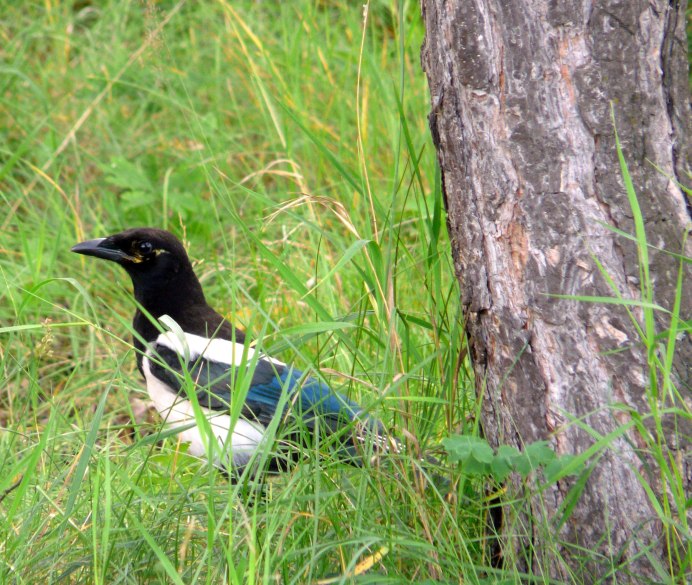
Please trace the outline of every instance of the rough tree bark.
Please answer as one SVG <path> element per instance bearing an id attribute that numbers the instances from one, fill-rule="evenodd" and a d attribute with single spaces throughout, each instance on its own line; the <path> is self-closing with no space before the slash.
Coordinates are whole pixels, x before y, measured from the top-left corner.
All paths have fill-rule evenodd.
<path id="1" fill-rule="evenodd" d="M 614 296 L 593 260 L 598 258 L 624 298 L 640 298 L 636 246 L 605 228 L 604 223 L 634 234 L 633 221 L 617 163 L 610 105 L 614 104 L 616 123 L 644 215 L 649 243 L 679 254 L 690 219 L 686 198 L 675 181 L 690 186 L 689 155 L 692 150 L 685 26 L 686 1 L 668 0 L 421 0 L 427 36 L 421 53 L 431 92 L 430 124 L 442 173 L 455 266 L 460 282 L 478 388 L 484 390 L 483 429 L 491 443 L 518 445 L 549 437 L 558 453 L 584 452 L 595 440 L 572 421 L 577 417 L 603 437 L 628 420 L 627 412 L 612 407 L 618 402 L 646 414 L 647 361 L 635 330 L 622 307 L 557 299 L 546 294 Z M 635 471 L 656 485 L 654 472 L 639 449 L 644 442 L 633 432 L 613 440 L 597 460 L 575 510 L 554 535 L 561 554 L 541 554 L 556 547 L 538 529 L 553 522 L 574 480 L 562 481 L 534 500 L 525 541 L 510 546 L 523 546 L 528 570 L 566 581 L 575 570 L 587 581 L 599 579 L 618 566 L 628 566 L 618 575 L 619 583 L 657 578 L 651 559 L 667 564 L 657 517 Z M 650 250 L 656 302 L 671 308 L 679 261 L 661 252 Z M 679 339 L 678 382 L 689 397 L 690 339 Z M 683 298 L 682 316 L 690 318 L 690 294 Z M 670 445 L 671 449 L 689 450 L 689 444 Z M 671 442 L 685 433 L 670 434 Z"/>

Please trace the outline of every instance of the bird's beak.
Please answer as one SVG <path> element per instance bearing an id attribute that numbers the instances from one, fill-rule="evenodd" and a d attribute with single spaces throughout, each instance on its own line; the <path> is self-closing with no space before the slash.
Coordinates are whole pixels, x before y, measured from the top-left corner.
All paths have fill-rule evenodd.
<path id="1" fill-rule="evenodd" d="M 116 262 L 120 262 L 124 260 L 132 260 L 132 257 L 124 252 L 120 249 L 112 245 L 108 238 L 97 238 L 79 243 L 71 248 L 71 251 L 80 254 L 104 259 Z"/>

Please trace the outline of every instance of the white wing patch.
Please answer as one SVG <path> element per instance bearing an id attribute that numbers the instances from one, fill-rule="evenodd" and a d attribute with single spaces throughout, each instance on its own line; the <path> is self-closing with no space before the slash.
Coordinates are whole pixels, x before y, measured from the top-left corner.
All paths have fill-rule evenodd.
<path id="1" fill-rule="evenodd" d="M 155 343 L 159 344 L 193 361 L 201 356 L 209 360 L 232 366 L 238 366 L 251 360 L 255 352 L 253 348 L 247 347 L 240 343 L 235 343 L 227 340 L 215 338 L 211 339 L 188 333 L 179 334 L 172 331 L 168 331 L 159 335 Z"/>
<path id="2" fill-rule="evenodd" d="M 243 344 L 217 338 L 211 339 L 188 333 L 180 333 L 169 331 L 159 335 L 155 342 L 185 357 L 187 361 L 193 361 L 200 357 L 219 363 L 231 366 L 249 365 L 256 352 L 255 348 L 247 347 Z M 286 367 L 286 364 L 261 353 L 257 358 L 269 361 L 277 366 Z"/>
<path id="3" fill-rule="evenodd" d="M 176 394 L 174 390 L 152 374 L 149 361 L 150 351 L 148 349 L 142 361 L 142 366 L 149 395 L 160 415 L 166 423 L 175 428 L 190 426 L 180 432 L 181 440 L 190 444 L 189 453 L 199 457 L 206 457 L 209 452 L 207 445 L 209 439 L 202 436 L 202 432 L 195 423 L 195 415 L 191 402 L 184 397 Z M 201 411 L 210 423 L 213 438 L 217 441 L 218 447 L 213 449 L 213 463 L 217 465 L 241 467 L 246 464 L 264 438 L 264 426 L 239 418 L 232 429 L 230 415 L 215 412 L 200 406 Z M 200 356 L 227 364 L 229 358 L 217 359 L 215 354 L 223 349 L 232 351 L 223 355 L 235 357 L 233 350 L 237 352 L 239 363 L 243 355 L 243 345 L 221 340 L 210 340 L 197 336 L 186 334 L 185 338 L 192 338 L 193 345 L 188 349 L 192 360 Z M 176 352 L 183 348 L 181 342 L 172 333 L 172 340 L 166 333 L 158 337 L 157 342 Z M 213 347 L 213 359 L 208 353 L 209 347 Z M 199 340 L 204 340 L 205 347 L 201 346 Z"/>

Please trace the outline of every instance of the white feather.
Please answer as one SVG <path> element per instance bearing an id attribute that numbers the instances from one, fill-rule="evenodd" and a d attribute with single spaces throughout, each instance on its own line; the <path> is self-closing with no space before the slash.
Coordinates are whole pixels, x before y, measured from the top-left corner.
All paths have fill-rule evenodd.
<path id="1" fill-rule="evenodd" d="M 171 331 L 159 334 L 156 343 L 161 345 L 193 361 L 201 356 L 209 360 L 228 365 L 237 366 L 250 361 L 254 354 L 254 349 L 245 346 L 241 343 L 235 343 L 227 340 L 215 338 L 211 339 L 185 332 L 182 337 Z"/>
<path id="2" fill-rule="evenodd" d="M 189 454 L 202 457 L 208 454 L 208 439 L 203 438 L 200 430 L 196 424 L 193 406 L 184 396 L 180 396 L 170 387 L 152 374 L 149 361 L 150 351 L 149 349 L 141 361 L 149 395 L 160 415 L 166 423 L 175 428 L 194 425 L 180 432 L 181 440 L 190 444 Z M 217 442 L 219 449 L 213 449 L 215 465 L 227 465 L 231 462 L 238 467 L 246 463 L 263 440 L 264 434 L 262 425 L 239 419 L 231 430 L 231 416 L 213 411 L 200 406 L 201 411 L 209 420 L 213 437 Z M 227 360 L 216 359 L 215 353 L 221 349 L 227 350 L 242 349 L 242 345 L 220 340 L 209 340 L 186 333 L 186 338 L 192 338 L 193 346 L 189 349 L 193 360 L 201 354 L 208 356 L 197 340 L 202 340 L 209 345 L 218 342 L 214 347 L 215 360 L 228 364 Z M 174 351 L 179 351 L 172 339 L 163 334 L 156 341 Z M 226 354 L 234 356 L 233 350 Z"/>
<path id="3" fill-rule="evenodd" d="M 211 339 L 188 333 L 181 334 L 172 331 L 168 331 L 159 335 L 155 343 L 160 344 L 184 357 L 186 361 L 194 361 L 200 357 L 219 363 L 231 366 L 249 365 L 256 352 L 255 348 L 247 347 L 243 344 L 217 338 Z M 260 354 L 258 359 L 267 360 L 278 366 L 286 367 L 285 363 L 269 357 L 264 354 Z"/>

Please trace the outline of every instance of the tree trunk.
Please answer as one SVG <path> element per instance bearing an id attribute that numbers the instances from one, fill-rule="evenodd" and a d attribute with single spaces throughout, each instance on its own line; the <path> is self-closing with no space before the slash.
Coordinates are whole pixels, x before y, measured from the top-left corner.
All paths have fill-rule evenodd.
<path id="1" fill-rule="evenodd" d="M 610 104 L 640 203 L 651 248 L 649 254 L 656 303 L 672 308 L 680 260 L 659 250 L 681 253 L 690 218 L 686 197 L 675 181 L 690 186 L 689 155 L 692 150 L 685 26 L 686 1 L 624 0 L 421 0 L 427 34 L 421 56 L 431 90 L 430 124 L 442 173 L 452 245 L 478 389 L 484 391 L 483 429 L 490 443 L 518 446 L 548 437 L 559 454 L 584 452 L 596 441 L 591 429 L 603 438 L 630 421 L 632 411 L 645 415 L 652 411 L 646 395 L 649 382 L 646 352 L 624 307 L 555 298 L 549 294 L 615 296 L 594 260 L 599 261 L 624 298 L 641 298 L 636 244 L 607 229 L 604 224 L 634 234 L 633 218 L 618 165 Z M 657 471 L 643 453 L 643 438 L 632 430 L 606 440 L 607 446 L 592 459 L 593 467 L 577 503 L 564 524 L 558 523 L 566 497 L 576 480 L 561 480 L 533 500 L 522 542 L 517 525 L 505 524 L 506 543 L 529 570 L 567 582 L 575 573 L 588 583 L 618 571 L 618 583 L 659 580 L 654 564 L 670 569 L 657 515 L 642 484 L 657 486 Z M 688 337 L 678 340 L 677 379 L 681 392 L 689 398 L 691 351 Z M 679 444 L 685 432 L 667 434 L 668 447 L 689 456 L 689 443 Z M 690 294 L 682 298 L 681 317 L 690 317 Z M 541 530 L 553 526 L 551 535 Z"/>

